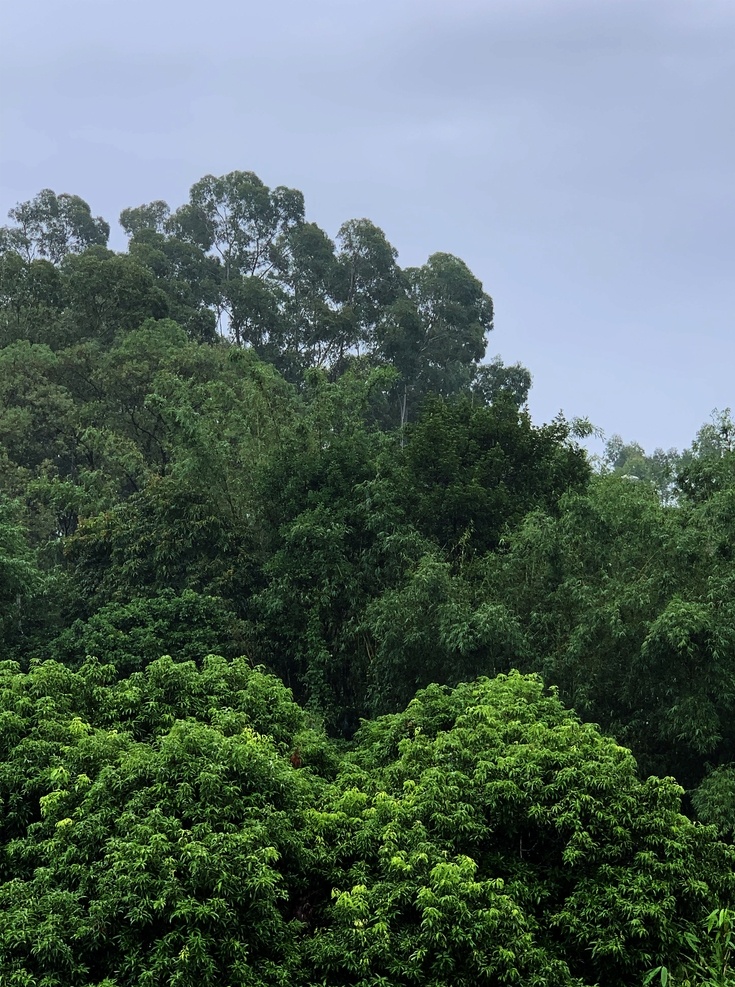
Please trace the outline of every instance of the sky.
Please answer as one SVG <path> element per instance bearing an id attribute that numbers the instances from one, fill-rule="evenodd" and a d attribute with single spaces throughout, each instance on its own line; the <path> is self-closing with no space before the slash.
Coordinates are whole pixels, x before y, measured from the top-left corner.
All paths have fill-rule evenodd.
<path id="1" fill-rule="evenodd" d="M 588 418 L 609 437 L 615 433 L 652 449 L 688 446 L 713 409 L 735 408 L 735 6 L 732 0 L 368 0 L 207 0 L 35 0 L 4 5 L 0 91 L 0 215 L 44 188 L 78 194 L 113 225 L 112 247 L 124 250 L 125 240 L 115 221 L 121 209 L 160 198 L 177 207 L 202 175 L 254 170 L 266 184 L 292 186 L 304 192 L 308 217 L 334 236 L 344 220 L 366 216 L 384 230 L 404 266 L 421 264 L 436 250 L 464 259 L 495 301 L 495 324 L 487 354 L 526 365 L 535 377 L 529 407 L 538 424 L 563 413 Z"/>

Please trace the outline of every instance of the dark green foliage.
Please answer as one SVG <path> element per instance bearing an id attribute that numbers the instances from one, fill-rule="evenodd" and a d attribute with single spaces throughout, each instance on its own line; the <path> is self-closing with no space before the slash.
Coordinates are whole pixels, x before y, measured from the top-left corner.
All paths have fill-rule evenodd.
<path id="1" fill-rule="evenodd" d="M 372 381 L 347 376 L 344 385 L 330 385 L 322 379 L 313 382 L 304 429 L 294 433 L 272 458 L 262 478 L 262 502 L 273 539 L 263 567 L 264 587 L 253 600 L 254 635 L 252 646 L 257 657 L 279 671 L 302 698 L 317 706 L 335 729 L 349 708 L 366 714 L 367 675 L 372 653 L 371 638 L 361 623 L 365 607 L 385 587 L 401 577 L 408 559 L 418 557 L 428 547 L 407 520 L 388 476 L 396 471 L 395 444 L 375 430 L 367 431 L 359 416 L 360 407 L 369 403 Z"/>
<path id="2" fill-rule="evenodd" d="M 482 403 L 490 405 L 499 400 L 503 395 L 510 399 L 519 409 L 525 407 L 532 382 L 532 378 L 529 370 L 518 363 L 506 367 L 500 356 L 496 356 L 489 362 L 478 368 L 474 376 L 472 384 L 472 393 L 478 397 Z"/>
<path id="3" fill-rule="evenodd" d="M 653 453 L 613 437 L 596 476 L 578 441 L 592 426 L 561 418 L 537 427 L 524 409 L 531 380 L 525 367 L 482 361 L 493 322 L 493 302 L 461 259 L 439 252 L 418 268 L 402 269 L 386 235 L 366 218 L 344 223 L 334 240 L 306 217 L 300 192 L 267 186 L 251 171 L 201 179 L 178 210 L 159 200 L 121 213 L 129 250 L 107 251 L 107 225 L 79 198 L 45 192 L 14 210 L 0 236 L 0 628 L 7 661 L 0 671 L 0 975 L 1 987 L 190 987 L 429 987 L 528 984 L 564 987 L 634 987 L 648 980 L 725 985 L 731 935 L 733 852 L 714 840 L 735 834 L 735 492 L 731 414 L 719 411 L 685 452 Z M 533 678 L 512 671 L 539 673 L 588 722 L 583 724 Z M 687 788 L 684 805 L 712 829 L 688 822 L 673 775 Z"/>
<path id="4" fill-rule="evenodd" d="M 21 514 L 17 506 L 0 494 L 0 643 L 4 646 L 21 641 L 29 629 L 29 619 L 34 619 L 36 599 L 43 594 L 47 580 L 38 564 L 37 555 L 29 545 L 27 535 L 19 519 Z"/>
<path id="5" fill-rule="evenodd" d="M 123 209 L 119 217 L 120 224 L 128 236 L 135 237 L 145 232 L 163 233 L 167 227 L 170 216 L 170 209 L 167 203 L 161 199 L 136 207 L 130 207 Z"/>
<path id="6" fill-rule="evenodd" d="M 130 257 L 154 275 L 157 287 L 165 294 L 167 315 L 183 327 L 190 339 L 198 341 L 212 343 L 216 338 L 217 315 L 215 309 L 219 296 L 221 277 L 221 270 L 214 258 L 207 256 L 199 247 L 144 227 L 136 233 L 129 246 Z"/>
<path id="7" fill-rule="evenodd" d="M 406 452 L 408 472 L 406 488 L 409 497 L 415 498 L 415 513 L 421 530 L 446 550 L 480 552 L 497 547 L 501 534 L 534 507 L 553 504 L 567 490 L 583 487 L 589 476 L 589 468 L 583 450 L 567 444 L 570 432 L 563 420 L 541 428 L 533 427 L 529 416 L 508 399 L 490 407 L 474 404 L 469 399 L 447 402 L 434 398 L 428 401 L 418 422 L 410 429 Z"/>
<path id="8" fill-rule="evenodd" d="M 243 625 L 226 607 L 220 598 L 202 596 L 186 589 L 178 596 L 169 590 L 156 597 L 136 599 L 127 604 L 107 604 L 86 621 L 78 620 L 43 649 L 48 657 L 72 667 L 79 665 L 88 655 L 96 656 L 103 664 L 112 664 L 121 677 L 143 669 L 163 653 L 171 654 L 178 660 L 191 659 L 199 663 L 208 655 L 215 652 L 233 657 L 243 650 Z"/>
<path id="9" fill-rule="evenodd" d="M 732 489 L 735 484 L 735 451 L 728 451 L 719 456 L 693 460 L 682 468 L 677 477 L 677 484 L 683 496 L 688 500 L 694 502 L 703 502 L 708 500 L 716 494 Z"/>
<path id="10" fill-rule="evenodd" d="M 57 382 L 58 357 L 44 344 L 33 344 L 26 341 L 17 341 L 0 350 L 0 437 L 5 455 L 10 463 L 23 469 L 37 469 L 45 460 L 65 458 L 74 430 L 73 402 L 66 389 Z"/>
<path id="11" fill-rule="evenodd" d="M 136 595 L 157 595 L 166 588 L 179 592 L 189 589 L 198 593 L 233 596 L 237 593 L 249 593 L 253 583 L 252 545 L 247 528 L 237 528 L 235 520 L 217 512 L 214 498 L 205 492 L 182 485 L 174 475 L 149 479 L 143 491 L 136 493 L 117 507 L 84 521 L 67 545 L 66 556 L 76 583 L 91 607 L 112 601 L 125 601 Z"/>
<path id="12" fill-rule="evenodd" d="M 688 787 L 695 788 L 709 769 L 732 761 L 735 748 L 735 594 L 730 561 L 733 532 L 730 490 L 696 507 L 664 507 L 651 487 L 615 477 L 597 479 L 586 493 L 563 497 L 559 517 L 533 513 L 508 540 L 505 553 L 484 560 L 485 592 L 504 603 L 524 628 L 528 656 L 525 666 L 541 671 L 546 680 L 558 684 L 566 701 L 631 747 L 647 772 L 674 773 Z"/>
<path id="13" fill-rule="evenodd" d="M 57 195 L 50 189 L 44 189 L 33 199 L 17 205 L 8 213 L 16 226 L 0 228 L 0 249 L 15 251 L 30 261 L 37 257 L 47 258 L 56 264 L 71 253 L 80 253 L 92 246 L 106 246 L 110 231 L 109 224 L 100 217 L 92 217 L 89 205 L 78 196 L 65 193 Z"/>
<path id="14" fill-rule="evenodd" d="M 493 674 L 509 670 L 529 657 L 522 627 L 513 613 L 503 603 L 488 599 L 460 574 L 453 573 L 451 563 L 442 560 L 434 548 L 413 562 L 406 558 L 406 571 L 400 585 L 387 589 L 367 606 L 362 627 L 373 642 L 369 674 L 369 707 L 372 713 L 396 709 L 408 702 L 416 690 L 435 682 L 455 683 L 482 674 Z"/>
<path id="15" fill-rule="evenodd" d="M 49 261 L 40 259 L 29 261 L 14 251 L 0 253 L 0 343 L 5 346 L 15 341 L 23 339 L 33 342 L 51 342 L 56 336 L 55 328 L 63 307 L 63 285 L 60 270 Z"/>
<path id="16" fill-rule="evenodd" d="M 98 339 L 109 345 L 120 331 L 134 330 L 148 318 L 161 319 L 168 315 L 168 304 L 165 294 L 156 284 L 153 275 L 129 255 L 115 254 L 102 248 L 94 248 L 80 255 L 67 258 L 62 267 L 67 302 L 62 333 L 63 344 L 68 344 L 86 339 Z"/>

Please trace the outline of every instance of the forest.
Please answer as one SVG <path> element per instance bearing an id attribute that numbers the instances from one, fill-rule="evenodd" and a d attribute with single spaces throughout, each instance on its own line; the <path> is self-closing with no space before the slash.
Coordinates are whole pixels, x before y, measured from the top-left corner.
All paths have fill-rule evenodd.
<path id="1" fill-rule="evenodd" d="M 2 987 L 663 987 L 732 987 L 735 983 L 735 426 L 729 409 L 715 411 L 686 449 L 652 452 L 614 435 L 596 458 L 582 444 L 593 428 L 587 420 L 533 422 L 527 409 L 531 372 L 488 355 L 494 303 L 462 259 L 436 252 L 420 267 L 403 268 L 383 231 L 366 219 L 345 221 L 334 239 L 307 218 L 299 190 L 267 186 L 252 171 L 202 177 L 176 209 L 161 200 L 122 210 L 127 250 L 108 249 L 110 226 L 80 196 L 46 190 L 11 209 L 0 237 L 0 979 Z"/>

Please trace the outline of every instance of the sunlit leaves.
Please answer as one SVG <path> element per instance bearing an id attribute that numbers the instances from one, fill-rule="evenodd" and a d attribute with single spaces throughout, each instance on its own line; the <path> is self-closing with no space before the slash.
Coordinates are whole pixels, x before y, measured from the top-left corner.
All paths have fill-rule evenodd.
<path id="1" fill-rule="evenodd" d="M 75 673 L 54 662 L 36 663 L 28 674 L 9 663 L 0 668 L 0 793 L 7 808 L 0 845 L 0 905 L 9 920 L 0 929 L 0 963 L 18 985 L 52 975 L 61 987 L 92 987 L 106 976 L 122 987 L 196 979 L 205 987 L 227 982 L 282 987 L 304 984 L 498 985 L 555 983 L 562 987 L 614 987 L 642 976 L 653 957 L 669 963 L 714 895 L 728 893 L 732 862 L 727 850 L 679 814 L 681 790 L 670 781 L 639 782 L 630 753 L 581 723 L 534 679 L 515 675 L 420 693 L 404 712 L 365 724 L 353 755 L 339 754 L 296 706 L 283 686 L 245 662 L 209 656 L 199 666 L 162 657 L 125 679 L 92 658 Z"/>

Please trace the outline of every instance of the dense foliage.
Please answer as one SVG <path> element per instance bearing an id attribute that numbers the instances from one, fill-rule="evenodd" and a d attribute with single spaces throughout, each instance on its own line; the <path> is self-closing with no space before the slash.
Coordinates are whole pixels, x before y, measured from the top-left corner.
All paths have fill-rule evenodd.
<path id="1" fill-rule="evenodd" d="M 418 268 L 402 269 L 384 233 L 366 219 L 346 221 L 334 240 L 306 218 L 301 193 L 238 172 L 200 180 L 179 209 L 158 201 L 122 211 L 128 251 L 108 250 L 109 227 L 80 197 L 46 191 L 13 209 L 0 237 L 0 633 L 3 649 L 0 719 L 0 913 L 0 982 L 16 987 L 125 987 L 144 984 L 339 985 L 636 985 L 653 969 L 662 981 L 727 984 L 734 892 L 731 842 L 735 836 L 735 434 L 729 411 L 717 413 L 684 453 L 645 450 L 614 436 L 596 464 L 580 445 L 586 422 L 534 424 L 526 409 L 529 371 L 485 358 L 493 301 L 461 259 L 439 252 Z"/>
<path id="2" fill-rule="evenodd" d="M 680 790 L 671 779 L 639 781 L 631 753 L 572 715 L 534 677 L 502 676 L 449 690 L 434 686 L 418 695 L 404 711 L 364 725 L 352 754 L 340 754 L 292 701 L 282 684 L 241 660 L 208 656 L 199 665 L 161 657 L 126 678 L 91 657 L 75 672 L 55 661 L 35 662 L 26 674 L 9 661 L 0 670 L 3 821 L 0 860 L 0 960 L 8 987 L 37 985 L 280 984 L 489 985 L 493 984 L 614 985 L 638 981 L 653 962 L 677 958 L 685 933 L 716 897 L 734 893 L 735 852 L 680 814 Z"/>

